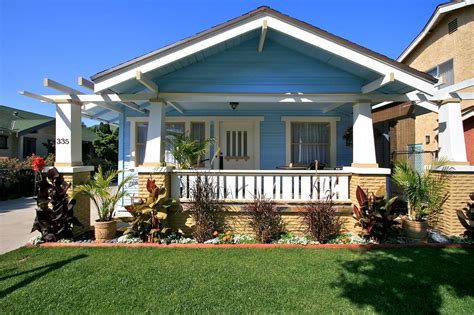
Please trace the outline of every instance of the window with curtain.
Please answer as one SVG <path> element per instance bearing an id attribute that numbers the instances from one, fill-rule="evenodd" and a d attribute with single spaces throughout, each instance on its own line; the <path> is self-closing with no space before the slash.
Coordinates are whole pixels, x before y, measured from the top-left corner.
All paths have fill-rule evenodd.
<path id="1" fill-rule="evenodd" d="M 319 163 L 330 164 L 330 123 L 326 122 L 293 122 L 291 125 L 291 162 L 299 164 L 308 164 L 312 163 L 317 159 Z"/>
<path id="2" fill-rule="evenodd" d="M 137 123 L 136 126 L 136 162 L 137 165 L 142 165 L 144 161 L 145 151 L 146 147 L 147 135 L 148 123 Z"/>
<path id="3" fill-rule="evenodd" d="M 183 122 L 173 122 L 169 123 L 166 123 L 166 131 L 165 152 L 165 162 L 170 163 L 176 163 L 176 161 L 171 153 L 172 148 L 172 144 L 171 141 L 173 137 L 179 135 L 183 135 L 185 132 L 185 123 Z"/>

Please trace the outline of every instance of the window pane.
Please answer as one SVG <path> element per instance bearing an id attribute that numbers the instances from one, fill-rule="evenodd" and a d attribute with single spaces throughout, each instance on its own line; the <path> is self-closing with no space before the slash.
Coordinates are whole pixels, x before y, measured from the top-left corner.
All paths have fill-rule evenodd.
<path id="1" fill-rule="evenodd" d="M 291 123 L 291 158 L 293 163 L 304 164 L 308 164 L 312 163 L 316 160 L 321 163 L 328 164 L 330 160 L 330 123 L 321 123 L 303 122 L 301 123 Z"/>
<path id="2" fill-rule="evenodd" d="M 443 84 L 443 87 L 448 86 L 454 84 L 454 77 L 453 64 L 453 60 L 449 60 L 449 61 L 439 65 L 439 78 Z"/>
<path id="3" fill-rule="evenodd" d="M 195 140 L 204 141 L 205 139 L 205 123 L 203 122 L 191 122 L 191 129 L 190 134 L 191 138 Z"/>
<path id="4" fill-rule="evenodd" d="M 185 126 L 184 122 L 174 122 L 172 123 L 166 123 L 165 126 L 166 130 L 165 143 L 165 162 L 170 163 L 176 163 L 176 161 L 171 153 L 172 147 L 171 141 L 175 135 L 181 135 L 185 133 Z"/>
<path id="5" fill-rule="evenodd" d="M 138 123 L 137 126 L 137 143 L 146 143 L 147 134 L 148 124 L 146 123 Z"/>

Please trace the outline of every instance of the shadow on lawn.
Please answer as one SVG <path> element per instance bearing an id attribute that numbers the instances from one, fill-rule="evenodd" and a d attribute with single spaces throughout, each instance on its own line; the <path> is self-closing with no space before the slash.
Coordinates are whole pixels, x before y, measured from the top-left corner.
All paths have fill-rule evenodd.
<path id="1" fill-rule="evenodd" d="M 342 272 L 338 282 L 334 285 L 341 289 L 343 297 L 360 306 L 372 306 L 376 312 L 385 313 L 426 313 L 435 314 L 440 313 L 443 301 L 447 293 L 457 298 L 474 297 L 474 287 L 472 283 L 472 264 L 474 260 L 474 250 L 466 250 L 458 249 L 449 251 L 441 249 L 403 249 L 383 251 L 379 250 L 365 251 L 360 254 L 360 258 L 352 261 L 341 261 Z"/>
<path id="2" fill-rule="evenodd" d="M 87 257 L 84 253 L 70 258 L 65 260 L 58 261 L 50 264 L 14 274 L 1 277 L 0 282 L 10 278 L 16 277 L 27 274 L 33 273 L 41 270 L 41 272 L 36 273 L 26 278 L 14 285 L 1 291 L 0 292 L 0 298 L 3 298 L 15 291 L 25 286 L 34 281 L 51 272 L 57 270 L 74 261 Z"/>

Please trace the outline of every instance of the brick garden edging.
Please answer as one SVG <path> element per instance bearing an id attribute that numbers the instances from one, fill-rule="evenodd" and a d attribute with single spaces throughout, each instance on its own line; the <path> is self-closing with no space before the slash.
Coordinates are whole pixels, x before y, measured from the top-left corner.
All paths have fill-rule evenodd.
<path id="1" fill-rule="evenodd" d="M 56 247 L 100 247 L 104 248 L 109 247 L 126 247 L 135 248 L 139 247 L 158 248 L 183 248 L 206 249 L 228 249 L 232 248 L 255 249 L 290 248 L 324 249 L 386 249 L 409 248 L 451 248 L 474 249 L 474 244 L 447 244 L 429 243 L 407 244 L 322 244 L 310 245 L 288 244 L 217 244 L 172 244 L 142 243 L 66 243 L 52 243 L 44 243 L 37 245 L 40 247 L 47 247 L 51 248 Z M 36 245 L 26 245 L 29 247 L 33 247 Z"/>

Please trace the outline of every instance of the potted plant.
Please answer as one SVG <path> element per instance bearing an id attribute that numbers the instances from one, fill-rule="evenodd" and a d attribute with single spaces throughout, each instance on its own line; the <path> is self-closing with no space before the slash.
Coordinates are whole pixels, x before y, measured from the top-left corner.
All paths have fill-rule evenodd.
<path id="1" fill-rule="evenodd" d="M 116 221 L 113 220 L 113 213 L 118 202 L 128 194 L 124 189 L 126 185 L 133 177 L 133 175 L 125 176 L 116 189 L 110 187 L 113 181 L 122 171 L 114 170 L 103 172 L 101 166 L 99 166 L 98 170 L 93 177 L 87 183 L 76 187 L 73 194 L 73 198 L 79 194 L 83 193 L 90 197 L 97 209 L 99 217 L 94 226 L 94 234 L 96 242 L 103 242 L 103 241 L 115 238 L 116 230 Z"/>
<path id="2" fill-rule="evenodd" d="M 447 194 L 445 190 L 449 177 L 449 169 L 446 165 L 447 161 L 441 160 L 435 162 L 429 167 L 420 172 L 410 165 L 405 161 L 399 162 L 395 165 L 393 177 L 394 182 L 404 190 L 408 203 L 408 215 L 403 218 L 402 223 L 402 227 L 408 237 L 414 239 L 424 239 L 427 235 L 427 229 L 430 223 L 436 219 L 447 199 Z"/>

